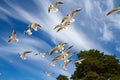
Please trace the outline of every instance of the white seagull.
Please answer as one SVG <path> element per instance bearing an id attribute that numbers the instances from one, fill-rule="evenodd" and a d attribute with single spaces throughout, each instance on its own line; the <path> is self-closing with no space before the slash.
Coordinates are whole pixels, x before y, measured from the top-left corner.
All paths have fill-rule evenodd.
<path id="1" fill-rule="evenodd" d="M 16 35 L 16 31 L 13 30 L 12 34 L 13 35 L 9 36 L 8 42 L 14 41 L 18 42 L 20 40 L 18 39 L 17 39 Z"/>
<path id="2" fill-rule="evenodd" d="M 31 51 L 26 50 L 25 52 L 24 50 L 24 52 L 20 54 L 18 53 L 21 59 L 23 60 L 27 59 L 25 58 L 26 54 L 33 52 Z"/>
<path id="3" fill-rule="evenodd" d="M 75 20 L 73 17 L 73 16 L 82 9 L 79 8 L 77 9 L 76 9 L 70 12 L 71 13 L 64 17 L 63 18 L 61 22 L 62 23 L 66 21 L 66 20 L 72 22 L 76 21 Z"/>
<path id="4" fill-rule="evenodd" d="M 68 43 L 64 42 L 62 42 L 60 43 L 56 46 L 50 50 L 49 51 L 50 55 L 52 55 L 55 51 L 60 50 L 61 52 L 64 48 L 64 46 Z"/>
<path id="5" fill-rule="evenodd" d="M 37 56 L 37 55 L 41 57 L 45 57 L 46 53 L 38 53 L 34 54 Z"/>
<path id="6" fill-rule="evenodd" d="M 64 62 L 68 62 L 69 60 L 68 59 L 73 56 L 76 52 L 73 52 L 69 54 L 66 53 L 63 57 Z"/>
<path id="7" fill-rule="evenodd" d="M 37 28 L 42 26 L 37 23 L 33 23 L 31 24 L 30 24 L 28 29 L 24 31 L 24 34 L 28 34 L 31 35 L 33 33 L 31 32 L 32 30 L 37 31 Z"/>
<path id="8" fill-rule="evenodd" d="M 67 68 L 67 66 L 71 61 L 70 59 L 69 61 L 65 63 L 62 67 L 64 70 L 67 70 L 66 66 Z"/>
<path id="9" fill-rule="evenodd" d="M 74 46 L 71 46 L 69 47 L 56 56 L 54 57 L 52 61 L 60 60 L 64 60 L 63 56 Z"/>
<path id="10" fill-rule="evenodd" d="M 54 10 L 56 13 L 58 11 L 58 7 L 57 9 L 58 4 L 63 4 L 63 2 L 59 1 L 56 2 L 52 5 L 49 6 L 48 9 L 49 14 L 51 10 Z"/>
<path id="11" fill-rule="evenodd" d="M 55 67 L 56 62 L 54 61 L 49 64 L 54 67 Z"/>
<path id="12" fill-rule="evenodd" d="M 52 72 L 44 72 L 48 75 L 46 76 L 50 76 L 55 73 Z"/>
<path id="13" fill-rule="evenodd" d="M 53 28 L 56 29 L 58 28 L 57 32 L 61 31 L 62 29 L 66 29 L 71 23 L 72 22 L 67 22 L 67 21 L 63 23 L 61 23 L 55 27 Z"/>

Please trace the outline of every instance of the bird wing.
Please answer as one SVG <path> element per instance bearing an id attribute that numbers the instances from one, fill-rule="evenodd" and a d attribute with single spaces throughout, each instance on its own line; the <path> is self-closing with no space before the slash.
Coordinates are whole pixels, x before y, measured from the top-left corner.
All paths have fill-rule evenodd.
<path id="1" fill-rule="evenodd" d="M 75 9 L 77 10 L 73 10 L 70 14 L 71 17 L 73 17 L 76 13 L 80 11 L 82 9 Z"/>
<path id="2" fill-rule="evenodd" d="M 10 37 L 8 40 L 8 42 L 10 42 L 14 39 Z"/>
<path id="3" fill-rule="evenodd" d="M 120 11 L 120 7 L 116 8 L 115 8 L 109 11 L 106 15 L 107 16 L 115 12 Z"/>
<path id="4" fill-rule="evenodd" d="M 34 23 L 33 26 L 34 27 L 32 28 L 41 27 L 41 25 L 37 23 Z"/>
<path id="5" fill-rule="evenodd" d="M 62 27 L 58 29 L 57 32 L 58 32 L 63 29 Z"/>
<path id="6" fill-rule="evenodd" d="M 63 4 L 63 2 L 59 1 L 57 2 L 55 2 L 54 5 L 56 8 L 58 4 Z"/>
<path id="7" fill-rule="evenodd" d="M 58 55 L 54 57 L 52 61 L 59 60 L 63 59 L 62 58 L 62 54 L 58 54 Z"/>
<path id="8" fill-rule="evenodd" d="M 32 52 L 33 51 L 25 51 L 24 50 L 23 55 L 25 55 Z"/>
<path id="9" fill-rule="evenodd" d="M 63 23 L 67 18 L 68 20 L 68 16 L 64 16 L 66 17 L 63 17 L 61 23 Z"/>
<path id="10" fill-rule="evenodd" d="M 57 28 L 60 27 L 60 25 L 56 25 L 58 26 L 54 27 L 55 30 Z"/>
<path id="11" fill-rule="evenodd" d="M 29 29 L 32 30 L 32 23 L 28 25 Z"/>
<path id="12" fill-rule="evenodd" d="M 37 24 L 38 27 L 43 27 L 39 24 Z"/>
<path id="13" fill-rule="evenodd" d="M 77 52 L 73 52 L 70 54 L 68 54 L 68 58 L 69 58 L 75 54 Z"/>
<path id="14" fill-rule="evenodd" d="M 72 46 L 68 47 L 68 48 L 64 50 L 65 53 L 69 51 L 73 46 Z"/>
<path id="15" fill-rule="evenodd" d="M 67 27 L 67 26 L 71 24 L 71 22 L 68 22 L 68 21 L 63 24 L 63 25 Z"/>
<path id="16" fill-rule="evenodd" d="M 72 60 L 70 60 L 67 62 L 62 66 L 64 70 L 65 70 L 67 66 Z"/>
<path id="17" fill-rule="evenodd" d="M 76 61 L 74 61 L 79 63 L 85 60 L 85 58 L 81 59 Z"/>
<path id="18" fill-rule="evenodd" d="M 56 47 L 55 47 L 49 51 L 50 55 L 51 55 L 56 51 L 59 49 Z"/>
<path id="19" fill-rule="evenodd" d="M 64 46 L 64 44 L 68 44 L 66 42 L 62 42 L 57 45 L 60 45 L 61 47 Z"/>
<path id="20" fill-rule="evenodd" d="M 80 62 L 85 60 L 85 58 L 79 60 Z"/>
<path id="21" fill-rule="evenodd" d="M 49 14 L 50 13 L 51 7 L 49 5 L 48 9 Z"/>

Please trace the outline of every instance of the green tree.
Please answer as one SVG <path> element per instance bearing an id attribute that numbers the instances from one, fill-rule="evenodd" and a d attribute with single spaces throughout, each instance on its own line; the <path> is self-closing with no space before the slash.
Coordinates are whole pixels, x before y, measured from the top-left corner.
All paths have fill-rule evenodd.
<path id="1" fill-rule="evenodd" d="M 70 80 L 66 77 L 68 76 L 62 75 L 61 74 L 55 79 L 60 80 Z"/>
<path id="2" fill-rule="evenodd" d="M 109 80 L 107 79 L 114 80 L 120 80 L 120 67 L 119 60 L 115 58 L 117 57 L 113 55 L 107 55 L 102 52 L 101 52 L 97 50 L 91 49 L 93 50 L 86 51 L 82 51 L 77 55 L 78 57 L 78 59 L 86 58 L 85 59 L 82 63 L 82 64 L 75 63 L 76 69 L 74 73 L 72 75 L 71 79 L 76 80 Z"/>

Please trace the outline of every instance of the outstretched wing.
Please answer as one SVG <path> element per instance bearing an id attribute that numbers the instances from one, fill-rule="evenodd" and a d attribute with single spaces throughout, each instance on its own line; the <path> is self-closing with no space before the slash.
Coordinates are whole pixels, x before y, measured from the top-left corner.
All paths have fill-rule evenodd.
<path id="1" fill-rule="evenodd" d="M 60 28 L 56 31 L 58 32 L 64 28 Z"/>
<path id="2" fill-rule="evenodd" d="M 75 54 L 77 52 L 72 52 L 72 53 L 68 55 L 68 59 L 69 58 Z"/>
<path id="3" fill-rule="evenodd" d="M 51 4 L 48 8 L 48 13 L 50 13 L 51 8 Z"/>
<path id="4" fill-rule="evenodd" d="M 37 24 L 38 27 L 43 27 L 39 24 Z"/>
<path id="5" fill-rule="evenodd" d="M 72 46 L 68 47 L 68 48 L 64 50 L 65 53 L 69 51 L 73 46 Z"/>
<path id="6" fill-rule="evenodd" d="M 60 27 L 60 25 L 56 25 L 58 26 L 54 27 L 55 30 L 57 28 Z"/>
<path id="7" fill-rule="evenodd" d="M 12 42 L 10 41 L 14 40 L 10 37 L 8 40 L 8 42 Z"/>
<path id="8" fill-rule="evenodd" d="M 49 51 L 50 55 L 51 55 L 56 51 L 59 49 L 56 47 L 55 47 Z"/>
<path id="9" fill-rule="evenodd" d="M 23 55 L 25 55 L 32 52 L 33 51 L 25 51 L 24 50 Z"/>
<path id="10" fill-rule="evenodd" d="M 57 2 L 55 2 L 54 5 L 56 8 L 58 4 L 63 4 L 63 2 L 59 1 Z"/>
<path id="11" fill-rule="evenodd" d="M 82 9 L 78 8 L 80 9 L 73 10 L 70 14 L 71 17 L 73 17 L 76 13 L 80 11 Z"/>
<path id="12" fill-rule="evenodd" d="M 66 19 L 67 21 L 68 17 L 67 16 L 69 15 L 65 16 L 65 18 L 64 16 L 62 20 L 61 23 L 65 22 Z"/>
<path id="13" fill-rule="evenodd" d="M 63 59 L 62 58 L 62 54 L 58 54 L 57 57 L 56 55 L 52 61 L 59 60 Z"/>
<path id="14" fill-rule="evenodd" d="M 107 16 L 115 12 L 120 11 L 120 7 L 116 8 L 115 8 L 109 11 L 106 15 Z"/>

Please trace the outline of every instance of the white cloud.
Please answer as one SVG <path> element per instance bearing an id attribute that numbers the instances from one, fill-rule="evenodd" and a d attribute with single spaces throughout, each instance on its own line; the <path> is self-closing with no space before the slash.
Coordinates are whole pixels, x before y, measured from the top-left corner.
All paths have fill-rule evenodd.
<path id="1" fill-rule="evenodd" d="M 84 2 L 85 6 L 85 10 L 88 15 L 90 15 L 93 8 L 92 5 L 93 4 L 89 1 L 91 0 L 87 0 Z"/>
<path id="2" fill-rule="evenodd" d="M 102 35 L 101 40 L 108 41 L 112 41 L 114 38 L 113 32 L 110 30 L 109 31 L 109 27 L 105 24 L 102 31 L 101 32 L 103 36 Z"/>

